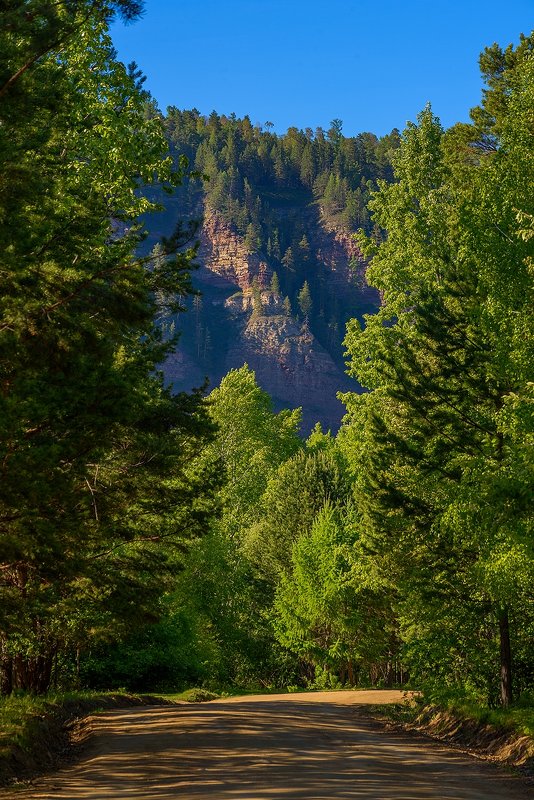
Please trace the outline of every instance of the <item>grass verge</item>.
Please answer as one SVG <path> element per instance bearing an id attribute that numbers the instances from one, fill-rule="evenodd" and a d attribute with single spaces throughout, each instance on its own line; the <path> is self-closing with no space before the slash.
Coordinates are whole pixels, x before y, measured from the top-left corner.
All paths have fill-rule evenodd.
<path id="1" fill-rule="evenodd" d="M 401 703 L 369 707 L 373 716 L 384 719 L 396 726 L 409 730 L 414 730 L 466 750 L 478 756 L 500 763 L 518 767 L 529 775 L 534 775 L 534 708 L 520 703 L 507 709 L 495 709 L 456 699 L 444 700 L 438 704 L 425 702 L 424 697 Z"/>
<path id="2" fill-rule="evenodd" d="M 50 694 L 42 696 L 26 695 L 16 695 L 0 698 L 0 785 L 27 780 L 33 776 L 54 767 L 69 749 L 69 726 L 83 717 L 100 710 L 150 704 L 163 704 L 171 702 L 158 696 L 108 692 L 74 692 L 65 694 Z"/>
<path id="3" fill-rule="evenodd" d="M 205 702 L 226 696 L 226 693 L 221 694 L 199 687 L 193 687 L 178 693 L 165 693 L 157 695 L 167 701 L 175 703 L 180 702 L 189 702 L 194 703 L 201 702 Z"/>

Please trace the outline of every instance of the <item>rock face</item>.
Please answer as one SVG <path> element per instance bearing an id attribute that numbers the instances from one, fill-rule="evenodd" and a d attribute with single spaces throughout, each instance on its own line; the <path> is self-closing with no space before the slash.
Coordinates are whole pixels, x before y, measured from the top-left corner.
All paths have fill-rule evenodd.
<path id="1" fill-rule="evenodd" d="M 272 272 L 269 268 L 266 261 L 262 260 L 259 255 L 250 252 L 246 247 L 242 238 L 237 234 L 215 214 L 206 214 L 200 236 L 199 261 L 212 275 L 212 283 L 216 283 L 216 275 L 226 282 L 244 290 L 250 287 L 254 278 L 258 279 L 261 285 L 266 286 L 272 277 Z"/>
<path id="2" fill-rule="evenodd" d="M 343 405 L 335 398 L 338 391 L 354 389 L 335 363 L 331 356 L 317 341 L 306 322 L 300 322 L 285 313 L 280 297 L 267 290 L 261 292 L 262 310 L 253 310 L 252 294 L 249 289 L 241 296 L 228 298 L 226 304 L 240 330 L 240 335 L 235 338 L 227 353 L 225 367 L 231 369 L 246 363 L 255 371 L 258 384 L 269 392 L 277 408 L 303 406 L 303 427 L 307 432 L 319 420 L 325 428 L 337 429 L 343 412 Z"/>
<path id="3" fill-rule="evenodd" d="M 250 252 L 241 236 L 214 214 L 207 213 L 200 233 L 199 268 L 193 280 L 201 294 L 186 314 L 179 315 L 175 323 L 181 327 L 182 336 L 178 351 L 170 356 L 164 366 L 165 377 L 178 390 L 188 390 L 208 379 L 211 387 L 216 386 L 226 373 L 247 363 L 255 372 L 258 384 L 271 395 L 276 409 L 301 406 L 303 410 L 303 433 L 307 433 L 318 420 L 325 428 L 338 429 L 345 408 L 336 396 L 339 391 L 359 391 L 360 387 L 345 375 L 341 342 L 345 320 L 340 318 L 337 339 L 327 340 L 327 322 L 316 315 L 314 332 L 308 320 L 289 311 L 281 295 L 270 288 L 273 272 L 266 257 Z M 354 272 L 365 270 L 356 245 L 349 234 L 317 225 L 309 214 L 305 222 L 314 262 L 309 274 L 310 282 L 317 278 L 311 270 L 320 270 L 325 291 L 350 310 L 362 303 L 365 307 L 376 302 L 372 290 L 356 285 Z"/>

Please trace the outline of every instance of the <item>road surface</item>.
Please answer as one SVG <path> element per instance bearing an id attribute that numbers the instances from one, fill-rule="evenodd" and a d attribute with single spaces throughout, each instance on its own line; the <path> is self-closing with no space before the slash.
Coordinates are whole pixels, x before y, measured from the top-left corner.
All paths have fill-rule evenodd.
<path id="1" fill-rule="evenodd" d="M 37 800 L 115 800 L 120 798 L 142 800 L 349 800 L 517 800 L 533 796 L 522 781 L 489 764 L 418 736 L 383 730 L 381 726 L 368 719 L 356 705 L 396 700 L 401 693 L 384 691 L 354 692 L 349 691 L 240 697 L 199 704 L 184 704 L 174 707 L 140 707 L 109 711 L 94 716 L 93 732 L 78 762 L 22 791 L 1 793 L 0 797 Z"/>

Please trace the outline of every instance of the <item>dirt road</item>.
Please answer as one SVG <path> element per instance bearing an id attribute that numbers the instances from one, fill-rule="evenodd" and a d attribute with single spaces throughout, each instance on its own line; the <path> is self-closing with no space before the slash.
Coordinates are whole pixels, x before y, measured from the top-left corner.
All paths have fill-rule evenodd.
<path id="1" fill-rule="evenodd" d="M 259 696 L 227 699 L 203 704 L 185 704 L 175 707 L 150 707 L 110 711 L 94 716 L 94 731 L 79 762 L 36 784 L 32 789 L 4 794 L 0 797 L 39 800 L 116 800 L 130 797 L 139 800 L 295 800 L 337 800 L 355 798 L 370 800 L 518 800 L 532 796 L 522 782 L 491 766 L 419 737 L 381 730 L 353 705 L 390 701 L 399 697 L 399 693 L 370 691 Z"/>

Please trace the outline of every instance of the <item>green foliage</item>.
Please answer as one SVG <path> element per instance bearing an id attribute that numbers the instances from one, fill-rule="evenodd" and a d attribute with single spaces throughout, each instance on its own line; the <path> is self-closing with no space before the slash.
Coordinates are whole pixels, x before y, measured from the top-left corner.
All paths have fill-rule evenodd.
<path id="1" fill-rule="evenodd" d="M 258 224 L 254 224 L 251 222 L 247 227 L 245 238 L 245 246 L 249 252 L 253 253 L 258 251 L 261 247 L 262 238 L 261 229 Z"/>
<path id="2" fill-rule="evenodd" d="M 144 89 L 140 71 L 117 62 L 106 27 L 116 13 L 132 19 L 142 10 L 135 1 L 7 3 L 0 41 L 1 150 L 0 229 L 0 465 L 0 688 L 43 690 L 68 675 L 94 686 L 173 688 L 190 684 L 305 683 L 326 687 L 403 679 L 398 655 L 430 698 L 509 704 L 513 693 L 531 692 L 534 624 L 531 597 L 534 569 L 532 541 L 533 417 L 532 277 L 534 273 L 533 38 L 523 36 L 517 48 L 488 47 L 480 60 L 487 88 L 471 122 L 445 132 L 429 107 L 400 135 L 343 137 L 340 119 L 326 132 L 291 128 L 281 138 L 244 119 L 170 108 L 164 120 Z M 361 326 L 351 320 L 346 339 L 351 373 L 369 392 L 345 397 L 349 414 L 337 439 L 316 427 L 305 444 L 298 437 L 300 411 L 275 411 L 247 365 L 228 374 L 205 402 L 200 393 L 175 396 L 163 386 L 157 367 L 175 343 L 176 316 L 191 290 L 189 274 L 195 252 L 179 229 L 144 258 L 135 256 L 144 237 L 139 216 L 158 209 L 143 190 L 151 183 L 170 192 L 180 183 L 184 209 L 195 215 L 203 204 L 216 221 L 242 235 L 246 248 L 275 267 L 270 289 L 291 317 L 291 298 L 308 321 L 314 295 L 329 343 L 338 341 L 336 296 L 326 298 L 320 278 L 314 279 L 320 248 L 307 225 L 312 217 L 328 231 L 362 229 L 358 244 L 371 262 L 366 276 L 381 294 L 383 306 Z M 210 361 L 213 338 L 197 296 L 192 311 L 198 362 Z M 260 316 L 265 281 L 251 286 L 253 313 Z M 210 180 L 201 186 L 180 151 Z M 528 713 L 520 706 L 511 713 L 530 731 Z"/>
<path id="3" fill-rule="evenodd" d="M 121 641 L 93 647 L 82 659 L 79 678 L 82 685 L 97 689 L 123 687 L 129 691 L 155 691 L 170 690 L 191 685 L 207 676 L 214 649 L 204 631 L 196 619 L 188 614 L 185 608 L 173 602 L 173 595 L 168 595 L 160 612 L 161 618 L 157 623 L 142 627 L 126 635 Z"/>
<path id="4" fill-rule="evenodd" d="M 260 501 L 270 478 L 281 464 L 303 447 L 297 432 L 300 416 L 299 411 L 274 414 L 270 397 L 257 386 L 253 372 L 246 365 L 239 370 L 232 370 L 208 398 L 210 417 L 217 426 L 216 436 L 198 460 L 197 468 L 209 471 L 215 466 L 226 478 L 218 493 L 221 513 L 219 521 L 212 521 L 209 533 L 190 546 L 163 606 L 161 622 L 124 637 L 117 645 L 95 649 L 82 662 L 82 679 L 91 686 L 100 686 L 108 680 L 130 687 L 169 689 L 194 684 L 213 686 L 254 686 L 260 681 L 286 682 L 295 678 L 294 664 L 275 642 L 267 612 L 269 600 L 263 585 L 242 550 L 242 540 L 247 529 L 261 514 Z"/>
<path id="5" fill-rule="evenodd" d="M 209 397 L 210 416 L 218 428 L 214 441 L 206 449 L 200 460 L 204 465 L 216 464 L 226 479 L 219 492 L 221 520 L 211 525 L 211 532 L 191 547 L 172 594 L 164 632 L 167 636 L 175 614 L 182 615 L 192 633 L 192 638 L 184 642 L 181 654 L 176 653 L 175 678 L 183 683 L 186 669 L 191 664 L 190 680 L 215 685 L 257 685 L 259 680 L 286 680 L 295 678 L 293 667 L 275 643 L 267 613 L 268 600 L 262 584 L 242 550 L 242 541 L 248 527 L 260 517 L 260 501 L 270 478 L 281 464 L 303 447 L 297 433 L 300 411 L 273 413 L 270 397 L 257 386 L 253 372 L 245 364 L 242 369 L 231 371 Z M 172 649 L 173 641 L 169 638 L 166 647 Z"/>
<path id="6" fill-rule="evenodd" d="M 88 644 L 89 639 L 108 638 L 157 616 L 160 594 L 170 585 L 188 540 L 204 531 L 211 513 L 210 493 L 215 477 L 194 461 L 212 432 L 201 395 L 171 396 L 154 370 L 173 343 L 164 344 L 153 322 L 161 297 L 179 309 L 178 298 L 190 292 L 189 270 L 194 252 L 184 248 L 178 231 L 151 260 L 138 259 L 134 253 L 143 235 L 136 221 L 141 213 L 157 208 L 140 189 L 155 181 L 169 190 L 183 178 L 184 163 L 174 170 L 160 119 L 146 114 L 147 99 L 134 66 L 128 72 L 116 58 L 105 26 L 114 8 L 133 14 L 135 3 L 33 3 L 10 8 L 10 25 L 2 28 L 0 46 L 6 55 L 0 139 L 2 182 L 0 188 L 1 231 L 0 424 L 2 497 L 0 501 L 0 688 L 47 689 L 57 652 Z"/>
<path id="7" fill-rule="evenodd" d="M 340 674 L 352 684 L 363 677 L 369 679 L 373 666 L 391 659 L 396 645 L 393 617 L 387 591 L 377 581 L 362 551 L 358 550 L 359 521 L 353 508 L 341 511 L 326 502 L 316 518 L 309 533 L 301 535 L 293 546 L 291 571 L 282 575 L 276 594 L 274 606 L 276 633 L 281 643 L 300 656 L 321 668 L 316 674 L 316 681 L 320 681 L 321 669 L 326 669 L 331 689 L 330 671 Z"/>
<path id="8" fill-rule="evenodd" d="M 294 260 L 292 248 L 288 247 L 284 254 L 283 259 L 282 257 L 281 262 L 286 269 L 291 272 L 294 268 Z"/>
<path id="9" fill-rule="evenodd" d="M 193 548 L 178 582 L 174 600 L 178 608 L 184 608 L 199 632 L 197 648 L 202 655 L 202 668 L 195 679 L 211 686 L 254 686 L 261 682 L 276 681 L 284 669 L 284 661 L 275 645 L 266 611 L 266 600 L 261 585 L 243 554 L 238 539 L 230 537 L 220 525 Z"/>
<path id="10" fill-rule="evenodd" d="M 280 284 L 277 273 L 273 272 L 270 288 L 274 295 L 279 296 L 280 294 Z"/>
<path id="11" fill-rule="evenodd" d="M 262 498 L 257 522 L 251 526 L 246 535 L 245 551 L 263 577 L 275 585 L 283 574 L 291 568 L 291 554 L 293 543 L 301 536 L 309 533 L 316 516 L 328 501 L 340 506 L 348 497 L 350 492 L 343 460 L 337 452 L 322 450 L 300 451 L 282 464 L 269 480 Z"/>
<path id="12" fill-rule="evenodd" d="M 253 318 L 261 315 L 263 310 L 263 306 L 261 292 L 261 288 L 259 284 L 258 279 L 254 276 L 251 289 L 252 296 L 253 314 Z"/>
<path id="13" fill-rule="evenodd" d="M 217 699 L 219 695 L 203 688 L 195 687 L 190 689 L 183 693 L 182 698 L 188 702 L 194 703 L 203 702 L 208 702 L 212 700 Z"/>
<path id="14" fill-rule="evenodd" d="M 251 524 L 258 516 L 258 504 L 270 477 L 283 462 L 301 448 L 301 443 L 297 433 L 300 422 L 300 410 L 290 411 L 285 410 L 277 414 L 272 411 L 272 402 L 268 394 L 258 387 L 254 373 L 245 364 L 240 370 L 231 370 L 209 397 L 210 416 L 219 429 L 215 441 L 206 449 L 206 459 L 219 463 L 227 479 L 220 493 L 223 510 L 223 523 L 228 532 L 233 534 Z"/>
<path id="15" fill-rule="evenodd" d="M 298 295 L 298 301 L 299 307 L 304 318 L 308 321 L 313 305 L 309 285 L 307 281 L 305 281 Z"/>
<path id="16" fill-rule="evenodd" d="M 287 295 L 284 299 L 283 304 L 284 313 L 286 316 L 291 317 L 292 313 L 291 302 L 288 296 Z"/>
<path id="17" fill-rule="evenodd" d="M 533 107 L 533 68 L 524 39 L 514 55 L 501 56 L 509 66 L 492 72 L 482 108 L 474 110 L 472 126 L 458 125 L 445 134 L 428 107 L 406 131 L 394 161 L 396 183 L 381 186 L 369 204 L 380 227 L 388 231 L 385 240 L 361 239 L 361 244 L 372 261 L 366 276 L 382 293 L 383 305 L 375 317 L 367 317 L 365 331 L 354 321 L 349 325 L 346 344 L 351 357 L 351 373 L 372 391 L 369 395 L 346 397 L 351 423 L 341 437 L 355 477 L 357 502 L 365 514 L 367 547 L 376 554 L 382 573 L 399 589 L 398 609 L 407 663 L 420 681 L 460 685 L 494 703 L 500 691 L 503 704 L 511 700 L 509 641 L 514 653 L 516 691 L 532 681 L 530 644 L 534 620 L 528 597 L 533 575 L 531 486 L 534 469 L 531 453 L 532 326 L 531 285 L 532 243 L 520 220 L 530 220 L 533 199 L 526 188 L 533 181 L 532 136 L 525 123 Z M 499 54 L 493 47 L 482 60 L 494 64 Z"/>

